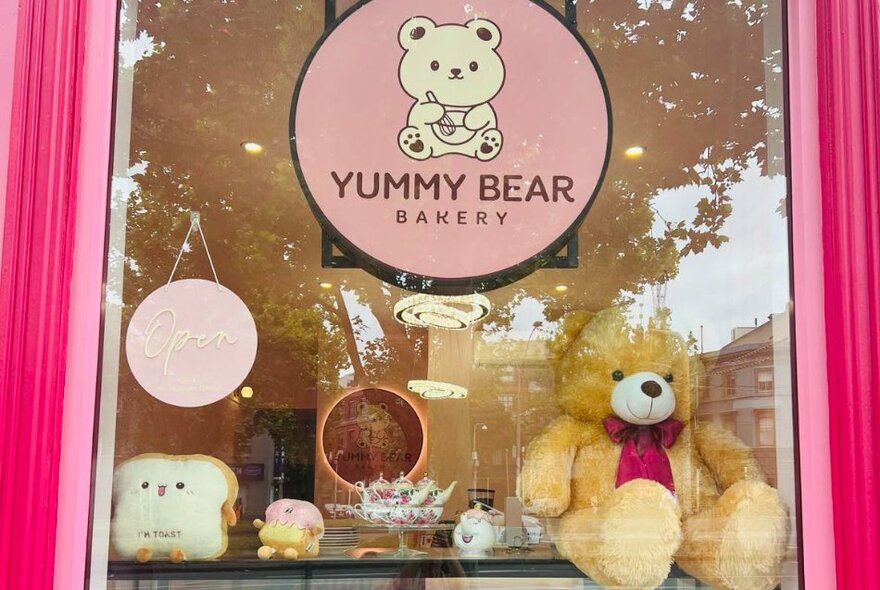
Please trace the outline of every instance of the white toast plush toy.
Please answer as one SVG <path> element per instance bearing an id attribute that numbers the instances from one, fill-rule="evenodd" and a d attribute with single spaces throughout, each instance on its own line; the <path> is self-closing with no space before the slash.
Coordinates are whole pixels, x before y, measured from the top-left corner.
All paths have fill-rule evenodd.
<path id="1" fill-rule="evenodd" d="M 210 560 L 220 556 L 228 549 L 227 527 L 236 525 L 236 516 L 232 507 L 238 495 L 238 481 L 228 466 L 218 459 L 204 455 L 168 455 L 151 453 L 137 456 L 122 463 L 115 469 L 113 484 L 113 514 L 111 522 L 111 541 L 114 549 L 120 558 L 144 562 L 154 559 L 168 559 L 173 562 L 188 560 Z"/>

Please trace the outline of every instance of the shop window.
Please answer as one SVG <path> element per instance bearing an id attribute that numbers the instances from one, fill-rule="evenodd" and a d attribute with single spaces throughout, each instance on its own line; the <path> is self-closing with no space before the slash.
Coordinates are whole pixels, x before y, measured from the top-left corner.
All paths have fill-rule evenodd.
<path id="1" fill-rule="evenodd" d="M 721 415 L 721 421 L 722 427 L 731 433 L 735 435 L 737 434 L 737 412 L 728 412 Z"/>
<path id="2" fill-rule="evenodd" d="M 774 386 L 773 368 L 763 368 L 757 369 L 756 374 L 757 388 L 758 392 L 763 394 L 772 393 Z"/>
<path id="3" fill-rule="evenodd" d="M 757 446 L 766 447 L 770 447 L 776 445 L 776 421 L 774 412 L 771 410 L 760 410 L 755 412 L 756 433 L 757 432 L 756 438 Z"/>
<path id="4" fill-rule="evenodd" d="M 723 375 L 724 387 L 723 391 L 726 397 L 735 397 L 737 394 L 737 377 L 735 372 L 730 371 Z"/>
<path id="5" fill-rule="evenodd" d="M 737 588 L 779 570 L 783 590 L 798 588 L 796 540 L 773 532 L 797 528 L 795 449 L 775 441 L 791 428 L 789 275 L 782 1 L 686 2 L 615 0 L 546 3 L 535 0 L 314 2 L 148 2 L 121 2 L 100 396 L 87 588 L 115 590 L 146 586 L 256 588 L 274 584 L 346 590 L 440 584 L 431 577 L 503 577 L 511 588 L 614 586 L 616 572 L 652 572 L 632 585 L 707 588 L 725 572 L 738 572 Z M 639 503 L 638 516 L 662 523 L 713 517 L 712 507 L 728 482 L 712 479 L 718 456 L 737 458 L 729 473 L 768 469 L 787 512 L 734 520 L 736 531 L 712 521 L 707 539 L 689 538 L 702 562 L 675 561 L 673 551 L 644 551 L 675 536 L 614 513 L 614 501 Z M 722 530 L 736 544 L 770 536 L 775 549 L 733 564 L 740 551 L 704 551 Z M 592 528 L 622 535 L 605 547 L 577 535 Z M 736 453 L 703 453 L 699 445 L 731 445 Z M 700 497 L 684 482 L 700 480 Z M 690 436 L 698 422 L 708 435 Z"/>
<path id="6" fill-rule="evenodd" d="M 710 386 L 711 380 L 709 376 L 704 374 L 699 374 L 694 381 L 700 400 L 704 401 L 711 398 L 711 388 Z"/>

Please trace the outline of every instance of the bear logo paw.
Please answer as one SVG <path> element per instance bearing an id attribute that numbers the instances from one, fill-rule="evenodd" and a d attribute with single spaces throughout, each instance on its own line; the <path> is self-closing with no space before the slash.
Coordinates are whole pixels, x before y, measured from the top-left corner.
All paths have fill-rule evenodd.
<path id="1" fill-rule="evenodd" d="M 500 151 L 503 144 L 503 134 L 497 129 L 489 129 L 481 133 L 481 140 L 479 145 L 479 149 L 475 152 L 475 157 L 483 161 L 488 161 L 494 159 Z"/>

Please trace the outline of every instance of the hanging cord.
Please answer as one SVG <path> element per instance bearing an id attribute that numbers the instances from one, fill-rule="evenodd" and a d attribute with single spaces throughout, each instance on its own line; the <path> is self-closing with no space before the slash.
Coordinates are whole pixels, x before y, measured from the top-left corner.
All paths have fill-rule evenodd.
<path id="1" fill-rule="evenodd" d="M 172 281 L 184 252 L 188 245 L 188 241 L 194 228 L 198 230 L 200 236 L 207 255 L 208 259 L 218 290 L 222 289 L 218 277 L 208 246 L 203 230 L 200 223 L 200 214 L 196 211 L 190 211 L 190 217 L 191 223 L 184 240 L 181 246 L 167 283 L 166 288 L 170 285 Z"/>
<path id="2" fill-rule="evenodd" d="M 211 255 L 208 246 L 206 239 L 201 226 L 199 222 L 195 222 L 203 243 L 216 284 L 217 282 L 218 289 L 221 287 Z"/>

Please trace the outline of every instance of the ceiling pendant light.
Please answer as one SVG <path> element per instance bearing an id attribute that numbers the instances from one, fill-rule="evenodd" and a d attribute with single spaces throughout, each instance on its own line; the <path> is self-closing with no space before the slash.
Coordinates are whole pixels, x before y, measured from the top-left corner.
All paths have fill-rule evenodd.
<path id="1" fill-rule="evenodd" d="M 468 392 L 466 388 L 453 384 L 430 380 L 410 380 L 407 385 L 408 390 L 416 394 L 425 399 L 462 399 L 468 396 Z"/>
<path id="2" fill-rule="evenodd" d="M 401 299 L 394 307 L 393 312 L 396 320 L 408 326 L 417 327 L 431 327 L 455 330 L 464 330 L 485 318 L 489 314 L 491 307 L 488 298 L 480 294 L 457 296 L 440 296 L 424 294 L 418 294 Z"/>

